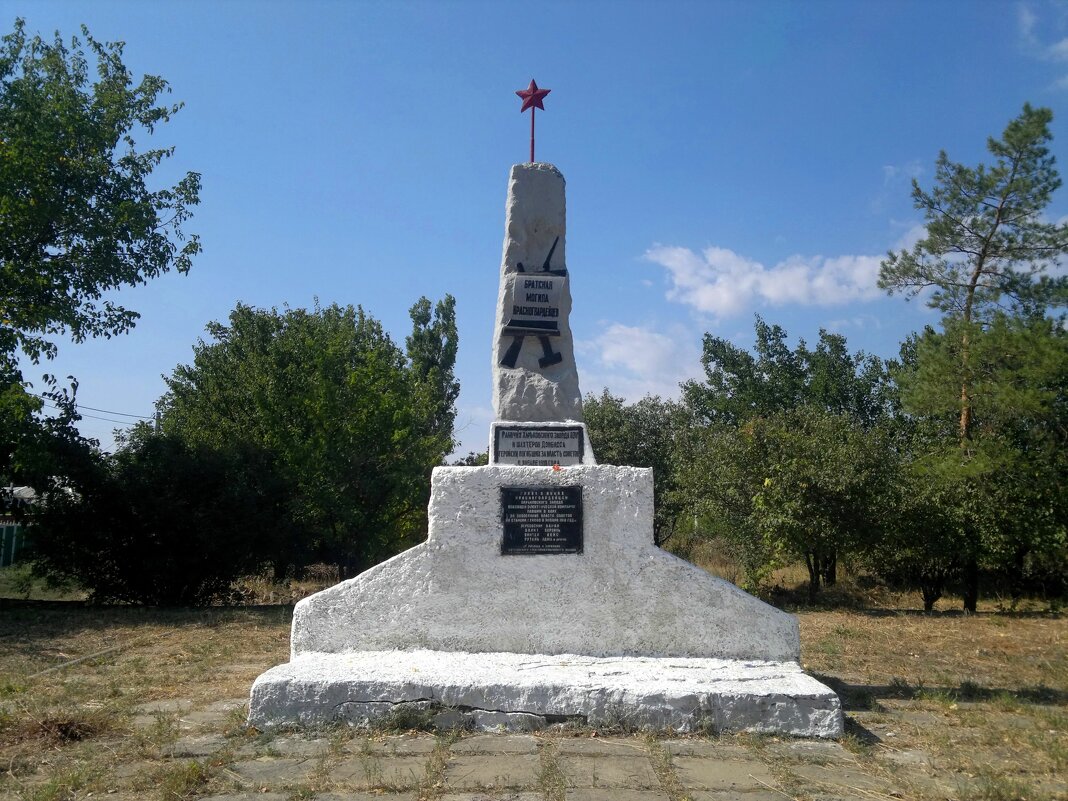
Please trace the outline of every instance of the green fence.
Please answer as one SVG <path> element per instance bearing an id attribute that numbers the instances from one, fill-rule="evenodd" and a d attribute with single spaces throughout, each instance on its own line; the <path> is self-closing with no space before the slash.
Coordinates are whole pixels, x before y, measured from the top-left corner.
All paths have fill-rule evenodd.
<path id="1" fill-rule="evenodd" d="M 13 563 L 17 559 L 19 552 L 25 547 L 25 537 L 23 527 L 8 520 L 1 520 L 0 525 L 0 567 L 5 567 Z"/>

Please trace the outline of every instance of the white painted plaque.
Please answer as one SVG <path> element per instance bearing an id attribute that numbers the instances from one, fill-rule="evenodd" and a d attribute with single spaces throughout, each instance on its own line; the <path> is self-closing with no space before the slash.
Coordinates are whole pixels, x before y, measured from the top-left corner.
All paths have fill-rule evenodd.
<path id="1" fill-rule="evenodd" d="M 577 465 L 582 463 L 584 435 L 582 426 L 522 427 L 510 427 L 498 425 L 495 429 L 494 452 L 494 463 L 504 465 L 530 466 Z"/>
<path id="2" fill-rule="evenodd" d="M 567 280 L 566 276 L 556 275 L 549 272 L 534 273 L 515 273 L 510 276 L 511 286 L 504 330 L 505 335 L 533 335 L 560 336 L 560 305 Z"/>

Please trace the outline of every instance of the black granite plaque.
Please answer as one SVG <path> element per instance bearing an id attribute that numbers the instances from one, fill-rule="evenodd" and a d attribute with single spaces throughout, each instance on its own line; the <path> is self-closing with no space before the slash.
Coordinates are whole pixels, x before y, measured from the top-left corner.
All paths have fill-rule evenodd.
<path id="1" fill-rule="evenodd" d="M 542 486 L 538 487 L 501 487 L 501 498 L 503 533 L 501 548 L 502 555 L 528 554 L 580 554 L 583 549 L 582 524 L 582 488 L 578 486 Z"/>
<path id="2" fill-rule="evenodd" d="M 582 464 L 584 431 L 582 426 L 509 426 L 497 425 L 495 429 L 494 444 L 494 464 L 529 466 L 569 466 Z"/>

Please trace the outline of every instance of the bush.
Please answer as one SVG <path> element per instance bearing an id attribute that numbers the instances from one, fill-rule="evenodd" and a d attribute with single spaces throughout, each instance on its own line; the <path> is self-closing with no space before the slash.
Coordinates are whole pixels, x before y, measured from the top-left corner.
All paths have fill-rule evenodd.
<path id="1" fill-rule="evenodd" d="M 86 589 L 94 602 L 137 602 L 155 605 L 200 605 L 226 598 L 236 577 L 276 558 L 279 544 L 287 540 L 280 528 L 288 492 L 261 453 L 235 445 L 225 451 L 187 445 L 173 436 L 151 434 L 132 441 L 115 456 L 98 456 L 75 478 L 67 491 L 54 491 L 45 499 L 35 519 L 32 558 L 35 572 L 54 580 L 73 579 Z"/>

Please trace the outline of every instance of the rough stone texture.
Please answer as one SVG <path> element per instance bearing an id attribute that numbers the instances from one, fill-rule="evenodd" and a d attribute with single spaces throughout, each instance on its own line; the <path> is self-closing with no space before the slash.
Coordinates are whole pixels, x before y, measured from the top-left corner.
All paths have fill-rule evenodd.
<path id="1" fill-rule="evenodd" d="M 597 465 L 552 469 L 519 467 L 437 468 L 433 472 L 429 540 L 351 579 L 299 602 L 293 616 L 292 655 L 353 651 L 426 650 L 618 656 L 707 657 L 788 662 L 800 658 L 797 620 L 652 544 L 653 478 L 649 469 Z M 500 555 L 500 486 L 582 485 L 584 553 L 564 555 Z"/>
<path id="2" fill-rule="evenodd" d="M 340 654 L 307 653 L 262 675 L 252 689 L 250 724 L 263 729 L 287 723 L 318 725 L 349 717 L 346 709 L 358 706 L 364 711 L 388 713 L 395 703 L 435 703 L 469 712 L 499 712 L 581 719 L 593 725 L 618 724 L 658 729 L 773 732 L 832 738 L 842 734 L 842 715 L 837 695 L 802 672 L 797 663 L 684 658 L 558 656 L 417 651 L 364 652 Z"/>
<path id="3" fill-rule="evenodd" d="M 561 173 L 551 163 L 515 164 L 511 169 L 506 207 L 506 223 L 492 365 L 494 413 L 497 420 L 526 422 L 582 420 L 582 407 L 569 318 L 571 307 L 570 289 L 566 286 L 560 301 L 560 336 L 550 338 L 554 350 L 563 356 L 562 362 L 543 368 L 538 364 L 543 352 L 537 337 L 526 336 L 514 369 L 499 364 L 513 341 L 512 335 L 502 335 L 512 278 L 517 272 L 517 264 L 522 263 L 528 272 L 541 270 L 555 239 L 559 237 L 550 265 L 557 270 L 566 268 L 565 182 Z"/>

